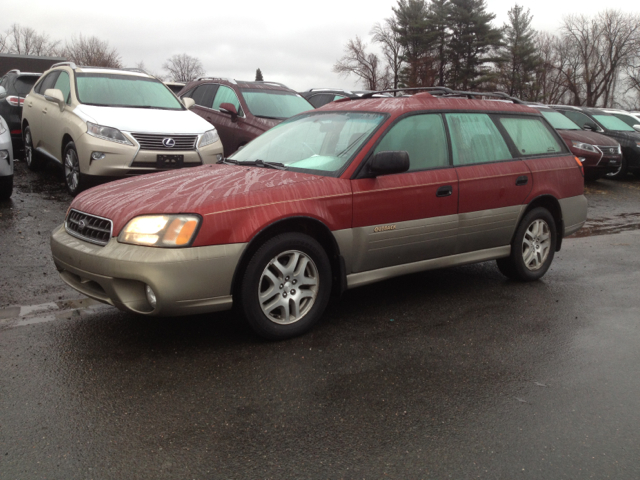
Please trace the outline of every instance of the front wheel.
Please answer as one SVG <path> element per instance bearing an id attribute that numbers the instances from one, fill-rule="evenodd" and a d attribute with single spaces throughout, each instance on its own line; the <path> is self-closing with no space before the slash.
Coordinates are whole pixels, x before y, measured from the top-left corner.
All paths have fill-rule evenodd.
<path id="1" fill-rule="evenodd" d="M 320 244 L 314 238 L 298 233 L 285 233 L 272 238 L 263 244 L 252 257 L 246 269 L 240 288 L 240 307 L 249 324 L 258 335 L 271 340 L 278 340 L 297 336 L 309 331 L 321 317 L 329 300 L 332 282 L 331 268 L 327 254 Z"/>
<path id="2" fill-rule="evenodd" d="M 68 192 L 74 197 L 86 188 L 84 175 L 80 172 L 79 157 L 74 142 L 70 140 L 65 147 L 64 154 L 64 169 L 65 181 Z"/>
<path id="3" fill-rule="evenodd" d="M 542 207 L 538 207 L 533 209 L 524 216 L 517 229 L 511 247 L 511 253 L 509 257 L 498 259 L 497 264 L 500 271 L 506 276 L 514 280 L 527 281 L 537 280 L 543 276 L 549 268 L 553 259 L 556 247 L 557 235 L 555 221 L 549 211 Z"/>

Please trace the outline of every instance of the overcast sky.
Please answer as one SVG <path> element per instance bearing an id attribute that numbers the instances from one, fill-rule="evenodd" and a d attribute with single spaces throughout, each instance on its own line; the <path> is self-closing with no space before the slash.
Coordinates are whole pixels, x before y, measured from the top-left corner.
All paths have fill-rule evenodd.
<path id="1" fill-rule="evenodd" d="M 15 22 L 48 34 L 53 39 L 65 40 L 75 35 L 95 36 L 107 41 L 119 51 L 125 66 L 133 66 L 141 60 L 151 72 L 163 74 L 162 63 L 174 54 L 185 53 L 200 58 L 208 75 L 222 76 L 246 80 L 254 80 L 257 67 L 262 70 L 265 80 L 279 81 L 299 91 L 315 87 L 361 88 L 354 77 L 340 77 L 332 72 L 332 65 L 342 56 L 345 43 L 357 34 L 368 41 L 372 25 L 392 16 L 396 0 L 373 0 L 363 1 L 325 0 L 321 2 L 311 2 L 284 0 L 260 1 L 253 0 L 229 1 L 144 2 L 115 0 L 104 2 L 34 0 L 16 1 L 3 0 L 0 10 L 0 30 L 5 31 Z M 568 2 L 556 0 L 537 0 L 533 2 L 520 2 L 532 10 L 534 28 L 553 32 L 557 30 L 564 15 L 574 13 L 593 15 L 606 7 L 632 13 L 640 13 L 640 4 L 626 0 Z M 516 2 L 512 0 L 487 0 L 488 11 L 496 14 L 494 26 L 501 26 L 506 20 L 508 11 Z"/>

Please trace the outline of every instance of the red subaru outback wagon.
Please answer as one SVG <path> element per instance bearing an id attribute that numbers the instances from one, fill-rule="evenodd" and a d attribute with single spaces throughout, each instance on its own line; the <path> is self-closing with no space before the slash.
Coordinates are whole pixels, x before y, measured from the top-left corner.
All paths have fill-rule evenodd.
<path id="1" fill-rule="evenodd" d="M 53 258 L 63 280 L 83 294 L 127 311 L 148 315 L 180 315 L 229 309 L 235 304 L 258 334 L 273 340 L 306 333 L 321 317 L 332 293 L 413 272 L 496 259 L 500 271 L 510 278 L 531 282 L 545 275 L 564 237 L 578 230 L 585 223 L 587 207 L 580 163 L 538 111 L 515 103 L 476 99 L 473 93 L 436 89 L 408 97 L 344 99 L 290 119 L 271 129 L 219 164 L 116 181 L 84 192 L 72 202 L 64 223 L 51 234 Z"/>

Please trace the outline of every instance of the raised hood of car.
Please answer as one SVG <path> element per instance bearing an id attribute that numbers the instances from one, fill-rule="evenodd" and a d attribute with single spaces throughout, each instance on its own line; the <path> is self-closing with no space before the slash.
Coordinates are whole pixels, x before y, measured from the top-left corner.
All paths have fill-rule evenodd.
<path id="1" fill-rule="evenodd" d="M 84 120 L 101 125 L 116 128 L 122 131 L 129 132 L 171 134 L 200 134 L 212 128 L 210 124 L 196 114 L 188 110 L 173 110 L 119 107 L 105 107 L 82 104 L 75 108 L 74 113 Z"/>
<path id="2" fill-rule="evenodd" d="M 594 132 L 579 130 L 557 130 L 563 139 L 579 141 L 593 145 L 606 146 L 617 146 L 618 142 L 611 138 L 601 134 Z"/>
<path id="3" fill-rule="evenodd" d="M 80 211 L 113 220 L 113 236 L 118 234 L 128 221 L 138 215 L 174 213 L 195 213 L 204 216 L 212 213 L 246 209 L 256 205 L 270 204 L 312 196 L 309 192 L 328 189 L 324 194 L 336 193 L 336 189 L 345 190 L 335 185 L 343 184 L 339 179 L 265 168 L 227 165 L 207 165 L 199 167 L 147 175 L 111 182 L 89 190 L 77 196 L 70 207 Z"/>

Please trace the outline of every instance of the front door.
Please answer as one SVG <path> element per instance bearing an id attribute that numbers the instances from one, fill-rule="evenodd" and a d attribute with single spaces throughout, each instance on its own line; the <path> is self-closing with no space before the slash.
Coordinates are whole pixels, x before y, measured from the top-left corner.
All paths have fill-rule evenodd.
<path id="1" fill-rule="evenodd" d="M 458 181 L 455 169 L 451 167 L 443 119 L 440 114 L 420 114 L 402 118 L 392 126 L 375 148 L 374 153 L 385 151 L 408 151 L 410 160 L 410 170 L 404 173 L 368 178 L 352 179 L 353 201 L 353 223 L 354 245 L 350 273 L 361 272 L 454 254 L 457 231 Z"/>

